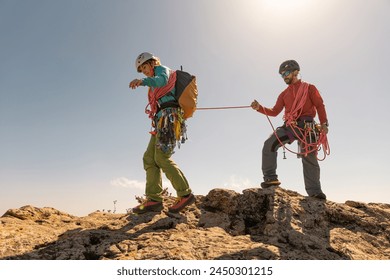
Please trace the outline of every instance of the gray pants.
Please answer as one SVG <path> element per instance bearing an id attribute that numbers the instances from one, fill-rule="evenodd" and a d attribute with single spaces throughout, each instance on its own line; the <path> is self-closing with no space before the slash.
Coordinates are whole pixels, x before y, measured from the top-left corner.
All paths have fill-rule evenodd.
<path id="1" fill-rule="evenodd" d="M 320 181 L 320 169 L 317 158 L 317 153 L 316 151 L 302 157 L 302 161 L 304 180 L 306 192 L 310 196 L 316 195 L 322 193 Z M 264 142 L 262 153 L 262 168 L 264 179 L 265 181 L 269 179 L 277 179 L 278 177 L 276 173 L 277 165 L 277 151 L 281 146 L 280 142 L 279 142 L 274 133 Z M 276 133 L 283 144 L 290 143 L 296 139 L 293 135 L 292 129 L 284 127 L 277 128 Z"/>

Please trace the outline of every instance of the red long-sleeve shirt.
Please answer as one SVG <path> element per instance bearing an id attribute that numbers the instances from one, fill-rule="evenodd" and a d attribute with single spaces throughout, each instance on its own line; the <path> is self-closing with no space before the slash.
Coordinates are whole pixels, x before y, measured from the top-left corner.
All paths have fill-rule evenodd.
<path id="1" fill-rule="evenodd" d="M 259 112 L 265 114 L 269 116 L 277 116 L 285 107 L 285 115 L 289 113 L 292 109 L 293 103 L 299 88 L 302 83 L 300 79 L 298 82 L 289 85 L 278 97 L 276 103 L 273 108 L 268 108 L 260 106 Z M 322 98 L 317 88 L 313 85 L 309 84 L 308 91 L 308 95 L 301 114 L 299 117 L 302 116 L 315 117 L 317 112 L 320 122 L 321 123 L 327 123 L 327 116 L 324 103 Z"/>

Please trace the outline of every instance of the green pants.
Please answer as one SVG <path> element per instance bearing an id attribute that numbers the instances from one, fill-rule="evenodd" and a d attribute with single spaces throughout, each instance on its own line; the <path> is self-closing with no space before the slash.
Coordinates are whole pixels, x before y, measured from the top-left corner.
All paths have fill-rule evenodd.
<path id="1" fill-rule="evenodd" d="M 156 136 L 152 135 L 146 151 L 144 154 L 143 159 L 144 168 L 146 172 L 146 197 L 158 201 L 162 201 L 161 193 L 163 189 L 162 188 L 162 175 L 161 171 L 163 171 L 172 184 L 177 193 L 177 196 L 181 197 L 189 194 L 192 192 L 190 188 L 187 180 L 182 172 L 178 167 L 175 162 L 170 159 L 172 153 L 165 153 L 156 147 Z"/>

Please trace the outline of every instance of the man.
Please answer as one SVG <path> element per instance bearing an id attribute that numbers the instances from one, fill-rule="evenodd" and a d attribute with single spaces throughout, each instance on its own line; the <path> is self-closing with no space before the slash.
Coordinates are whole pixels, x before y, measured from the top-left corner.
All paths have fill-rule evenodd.
<path id="1" fill-rule="evenodd" d="M 280 64 L 279 73 L 288 86 L 279 96 L 273 108 L 266 108 L 260 105 L 255 99 L 250 106 L 255 110 L 263 114 L 270 116 L 277 116 L 284 108 L 284 125 L 280 127 L 265 141 L 262 152 L 262 169 L 264 180 L 261 184 L 262 188 L 267 188 L 280 185 L 276 172 L 277 164 L 277 150 L 283 145 L 287 143 L 291 144 L 294 140 L 298 140 L 303 150 L 301 155 L 302 159 L 305 188 L 308 195 L 312 197 L 325 200 L 326 196 L 322 191 L 320 181 L 320 169 L 317 157 L 317 149 L 312 147 L 312 145 L 303 145 L 311 141 L 306 138 L 316 139 L 318 135 L 307 134 L 307 128 L 311 128 L 314 132 L 315 125 L 314 118 L 318 112 L 320 123 L 319 132 L 327 134 L 328 130 L 328 123 L 327 116 L 323 100 L 319 92 L 315 86 L 302 81 L 298 77 L 300 66 L 295 60 L 288 60 Z"/>

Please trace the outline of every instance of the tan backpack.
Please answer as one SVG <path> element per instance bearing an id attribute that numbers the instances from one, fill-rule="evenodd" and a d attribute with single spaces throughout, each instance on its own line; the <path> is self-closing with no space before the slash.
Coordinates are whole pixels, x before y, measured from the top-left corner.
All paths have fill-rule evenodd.
<path id="1" fill-rule="evenodd" d="M 196 81 L 196 77 L 188 73 L 181 70 L 176 70 L 176 82 L 175 86 L 176 90 L 175 93 L 176 100 L 178 100 L 180 106 L 183 110 L 185 119 L 192 117 L 196 110 L 198 93 Z"/>

